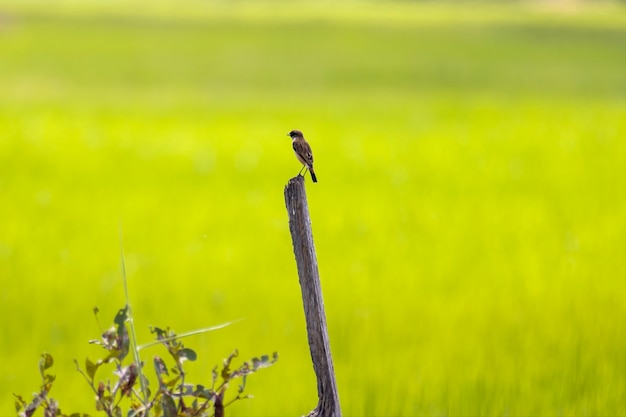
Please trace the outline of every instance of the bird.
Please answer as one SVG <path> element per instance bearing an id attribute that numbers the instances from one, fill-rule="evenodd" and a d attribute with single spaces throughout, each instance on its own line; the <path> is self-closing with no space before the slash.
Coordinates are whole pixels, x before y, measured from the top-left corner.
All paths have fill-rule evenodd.
<path id="1" fill-rule="evenodd" d="M 288 134 L 292 139 L 292 146 L 295 154 L 297 158 L 304 166 L 300 171 L 298 175 L 301 175 L 303 168 L 306 172 L 307 168 L 311 175 L 313 182 L 316 183 L 317 179 L 313 166 L 313 156 L 311 148 L 307 141 L 305 139 L 302 132 L 299 130 L 291 130 Z"/>

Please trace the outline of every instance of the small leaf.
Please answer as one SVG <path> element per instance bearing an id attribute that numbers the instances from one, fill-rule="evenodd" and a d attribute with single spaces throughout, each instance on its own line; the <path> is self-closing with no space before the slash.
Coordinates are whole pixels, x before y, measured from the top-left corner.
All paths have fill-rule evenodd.
<path id="1" fill-rule="evenodd" d="M 114 322 L 117 326 L 115 341 L 116 342 L 115 346 L 118 350 L 117 354 L 117 358 L 121 361 L 128 355 L 130 346 L 130 340 L 128 332 L 126 325 L 126 322 L 128 319 L 129 308 L 127 304 L 124 309 L 119 310 L 115 317 Z"/>
<path id="2" fill-rule="evenodd" d="M 161 399 L 160 403 L 163 413 L 163 417 L 177 417 L 177 408 L 175 403 L 173 399 L 169 393 L 163 393 Z"/>
<path id="3" fill-rule="evenodd" d="M 56 378 L 54 375 L 46 374 L 43 379 L 44 385 L 50 385 L 54 382 Z"/>
<path id="4" fill-rule="evenodd" d="M 230 380 L 231 371 L 230 369 L 230 365 L 233 359 L 238 356 L 238 351 L 236 348 L 223 362 L 223 368 L 221 374 L 222 379 L 226 382 Z"/>
<path id="5" fill-rule="evenodd" d="M 49 354 L 44 352 L 41 356 L 41 358 L 39 364 L 41 374 L 44 375 L 44 371 L 52 367 L 54 363 L 53 357 Z"/>
<path id="6" fill-rule="evenodd" d="M 159 340 L 166 337 L 166 331 L 161 329 L 157 327 L 150 327 L 150 332 L 152 333 L 156 333 L 157 335 L 157 339 Z"/>
<path id="7" fill-rule="evenodd" d="M 268 367 L 272 365 L 277 361 L 278 357 L 278 356 L 277 352 L 274 352 L 272 356 L 272 360 L 268 355 L 263 355 L 260 359 L 258 358 L 253 358 L 252 361 L 252 370 L 253 372 L 258 370 L 264 368 Z"/>
<path id="8" fill-rule="evenodd" d="M 206 388 L 202 385 L 198 384 L 194 393 L 193 394 L 195 397 L 204 399 L 208 400 L 212 400 L 215 396 L 215 392 L 211 389 Z"/>
<path id="9" fill-rule="evenodd" d="M 194 350 L 187 348 L 181 349 L 183 350 L 178 351 L 178 355 L 179 359 L 183 360 L 187 359 L 191 361 L 195 361 L 197 359 L 197 355 Z"/>
<path id="10" fill-rule="evenodd" d="M 91 379 L 93 381 L 96 372 L 99 366 L 94 363 L 88 358 L 86 358 L 85 365 L 87 374 Z"/>
<path id="11" fill-rule="evenodd" d="M 187 384 L 182 384 L 177 388 L 180 392 L 181 395 L 186 396 L 190 396 L 194 395 L 196 386 L 194 384 L 186 383 Z"/>
<path id="12" fill-rule="evenodd" d="M 119 328 L 119 326 L 123 326 L 128 318 L 128 305 L 126 305 L 124 309 L 120 309 L 116 315 L 114 319 L 114 323 L 118 325 Z"/>
<path id="13" fill-rule="evenodd" d="M 148 398 L 151 397 L 150 382 L 146 375 L 142 373 L 139 377 L 140 379 L 140 381 L 143 381 L 143 385 L 145 386 L 147 391 L 146 395 Z M 140 383 L 141 386 L 141 382 Z"/>
<path id="14" fill-rule="evenodd" d="M 155 356 L 153 360 L 154 365 L 156 374 L 158 379 L 160 389 L 163 389 L 167 384 L 167 380 L 166 376 L 170 376 L 168 372 L 167 367 L 164 362 L 159 356 Z"/>
<path id="15" fill-rule="evenodd" d="M 157 376 L 162 377 L 160 376 L 165 375 L 169 376 L 169 373 L 167 367 L 165 363 L 159 356 L 155 356 L 153 360 Z"/>
<path id="16" fill-rule="evenodd" d="M 15 398 L 15 411 L 18 412 L 23 408 L 26 406 L 26 402 L 24 400 L 20 395 L 14 394 L 13 395 Z"/>
<path id="17" fill-rule="evenodd" d="M 226 367 L 230 366 L 231 361 L 236 357 L 238 356 L 238 350 L 236 349 L 224 360 L 224 364 Z"/>
<path id="18" fill-rule="evenodd" d="M 174 388 L 174 387 L 176 384 L 181 378 L 180 374 L 179 376 L 176 377 L 167 382 L 166 387 L 170 389 Z"/>

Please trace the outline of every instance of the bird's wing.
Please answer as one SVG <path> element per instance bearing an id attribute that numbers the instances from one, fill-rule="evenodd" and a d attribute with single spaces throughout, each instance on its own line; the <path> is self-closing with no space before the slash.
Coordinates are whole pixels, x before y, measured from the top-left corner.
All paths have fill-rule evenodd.
<path id="1" fill-rule="evenodd" d="M 299 141 L 297 140 L 293 142 L 293 148 L 296 153 L 311 165 L 313 164 L 313 157 L 311 149 L 308 143 L 304 141 Z"/>

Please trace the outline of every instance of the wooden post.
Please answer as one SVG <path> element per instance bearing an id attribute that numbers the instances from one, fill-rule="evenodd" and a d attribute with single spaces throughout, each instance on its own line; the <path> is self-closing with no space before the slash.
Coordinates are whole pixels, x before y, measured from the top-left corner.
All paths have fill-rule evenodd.
<path id="1" fill-rule="evenodd" d="M 304 308 L 309 345 L 314 371 L 317 377 L 318 403 L 315 409 L 309 413 L 307 417 L 341 417 L 341 413 L 333 365 L 331 355 L 323 301 L 316 256 L 304 183 L 304 177 L 298 176 L 291 179 L 285 188 L 284 195 L 289 218 L 289 224 L 296 261 Z"/>

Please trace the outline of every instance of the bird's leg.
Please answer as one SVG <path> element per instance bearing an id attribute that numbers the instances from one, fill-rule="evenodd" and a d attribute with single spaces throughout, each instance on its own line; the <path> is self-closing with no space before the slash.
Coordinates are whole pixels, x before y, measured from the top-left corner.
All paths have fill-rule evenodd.
<path id="1" fill-rule="evenodd" d="M 303 166 L 300 171 L 299 170 L 298 176 L 302 175 L 302 171 L 306 169 L 306 165 L 303 165 Z M 306 174 L 306 171 L 305 172 Z"/>

